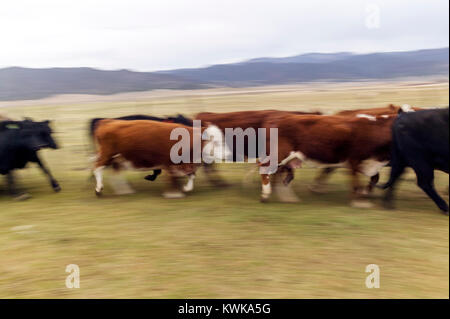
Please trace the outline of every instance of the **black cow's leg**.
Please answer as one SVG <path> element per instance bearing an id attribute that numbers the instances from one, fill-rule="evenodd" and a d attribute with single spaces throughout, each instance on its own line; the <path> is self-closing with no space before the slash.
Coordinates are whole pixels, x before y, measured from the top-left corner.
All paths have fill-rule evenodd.
<path id="1" fill-rule="evenodd" d="M 294 178 L 294 170 L 292 168 L 288 167 L 285 166 L 287 173 L 287 174 L 284 180 L 283 179 L 283 184 L 287 187 Z"/>
<path id="2" fill-rule="evenodd" d="M 413 168 L 417 176 L 417 183 L 420 188 L 432 199 L 441 210 L 444 213 L 448 215 L 449 211 L 448 205 L 439 195 L 436 191 L 434 187 L 434 172 L 433 168 L 428 165 L 424 163 L 420 165 L 414 165 Z"/>
<path id="3" fill-rule="evenodd" d="M 55 180 L 50 171 L 42 162 L 36 154 L 35 162 L 39 165 L 39 166 L 44 173 L 48 176 L 50 183 L 54 191 L 57 192 L 61 191 L 61 188 L 58 182 Z"/>
<path id="4" fill-rule="evenodd" d="M 374 190 L 373 189 L 379 181 L 380 176 L 379 173 L 375 175 L 370 178 L 370 180 L 369 184 L 367 188 L 369 193 L 370 193 Z"/>
<path id="5" fill-rule="evenodd" d="M 6 176 L 8 188 L 8 191 L 9 195 L 13 196 L 17 196 L 18 195 L 18 191 L 16 188 L 16 187 L 13 174 L 12 172 L 9 172 Z"/>
<path id="6" fill-rule="evenodd" d="M 148 175 L 144 178 L 149 181 L 155 181 L 157 178 L 162 172 L 162 170 L 160 169 L 155 169 L 154 171 L 153 169 L 153 174 L 149 175 Z"/>
<path id="7" fill-rule="evenodd" d="M 7 178 L 8 190 L 9 194 L 17 200 L 25 200 L 30 198 L 31 197 L 28 193 L 20 192 L 16 187 L 14 176 L 13 172 L 9 172 L 6 177 Z"/>
<path id="8" fill-rule="evenodd" d="M 389 209 L 394 209 L 393 198 L 394 198 L 395 186 L 398 179 L 403 173 L 406 167 L 406 165 L 400 158 L 396 158 L 396 160 L 392 162 L 392 167 L 391 169 L 389 181 L 385 184 L 380 186 L 379 187 L 383 189 L 387 189 L 385 195 L 383 199 L 383 204 L 384 208 Z"/>

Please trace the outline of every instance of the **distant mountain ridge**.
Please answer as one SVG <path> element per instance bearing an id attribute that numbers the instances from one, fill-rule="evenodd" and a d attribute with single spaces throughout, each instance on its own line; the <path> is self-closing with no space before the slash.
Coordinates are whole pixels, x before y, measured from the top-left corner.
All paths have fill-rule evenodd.
<path id="1" fill-rule="evenodd" d="M 160 74 L 151 72 L 135 72 L 127 70 L 107 71 L 90 68 L 59 68 L 37 69 L 14 67 L 0 69 L 0 100 L 37 99 L 58 94 L 111 94 L 125 92 L 140 91 L 144 91 L 156 89 L 195 89 L 203 87 L 195 81 L 182 79 L 173 75 Z"/>
<path id="2" fill-rule="evenodd" d="M 371 53 L 367 54 L 355 54 L 347 52 L 331 53 L 311 53 L 281 58 L 258 58 L 232 64 L 213 65 L 208 67 L 154 72 L 136 72 L 127 70 L 107 71 L 90 68 L 59 68 L 37 69 L 14 67 L 0 69 L 0 100 L 38 99 L 58 94 L 108 94 L 159 89 L 197 89 L 215 86 L 226 86 L 241 87 L 245 86 L 286 84 L 317 81 L 355 81 L 409 77 L 417 77 L 439 75 L 448 77 L 449 67 L 449 48 L 412 51 Z"/>
<path id="3" fill-rule="evenodd" d="M 207 84 L 235 86 L 286 84 L 322 80 L 333 81 L 345 81 L 395 78 L 400 77 L 416 77 L 434 75 L 448 75 L 449 65 L 449 48 L 399 52 L 388 52 L 365 54 L 340 53 L 336 54 L 308 54 L 285 58 L 266 58 L 250 60 L 246 62 L 233 64 L 215 65 L 203 68 L 191 69 L 181 69 L 164 72 L 164 74 L 175 75 Z M 310 62 L 285 62 L 288 61 L 309 61 Z"/>
<path id="4" fill-rule="evenodd" d="M 278 58 L 266 57 L 252 59 L 241 63 L 267 63 L 265 62 L 272 63 L 323 63 L 335 61 L 345 59 L 355 54 L 348 52 L 339 52 L 337 53 L 310 53 L 287 57 Z"/>

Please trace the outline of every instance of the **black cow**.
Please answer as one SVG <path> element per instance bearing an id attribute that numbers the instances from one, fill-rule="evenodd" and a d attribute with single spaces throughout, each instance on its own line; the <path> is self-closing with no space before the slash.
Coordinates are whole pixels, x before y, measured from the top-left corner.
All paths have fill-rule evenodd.
<path id="1" fill-rule="evenodd" d="M 0 174 L 7 175 L 9 193 L 14 196 L 23 195 L 16 190 L 12 170 L 25 168 L 29 162 L 37 163 L 41 169 L 49 178 L 50 183 L 55 192 L 59 192 L 61 188 L 48 169 L 41 161 L 37 153 L 41 149 L 46 148 L 57 149 L 58 147 L 51 135 L 52 131 L 48 121 L 40 122 L 36 122 L 29 120 L 23 121 L 8 121 L 0 122 Z"/>
<path id="2" fill-rule="evenodd" d="M 165 122 L 182 124 L 188 126 L 193 126 L 193 121 L 180 114 L 175 117 L 170 117 L 162 118 L 153 116 L 141 115 L 132 115 L 114 118 L 114 119 L 119 120 L 125 120 L 129 121 L 140 120 L 148 120 L 161 122 Z M 97 123 L 106 118 L 96 118 L 91 120 L 90 125 L 90 129 L 89 131 L 91 139 L 94 137 L 95 130 Z M 153 170 L 153 175 L 147 175 L 145 178 L 146 180 L 153 181 L 162 173 L 162 169 Z"/>
<path id="3" fill-rule="evenodd" d="M 392 167 L 389 181 L 384 185 L 380 187 L 384 189 L 389 188 L 384 197 L 385 207 L 392 208 L 392 203 L 394 187 L 397 180 L 401 175 L 406 167 L 412 167 L 416 174 L 418 186 L 433 200 L 443 213 L 448 215 L 449 209 L 448 204 L 439 196 L 434 187 L 434 170 L 436 169 L 449 173 L 449 108 L 444 109 L 439 109 L 425 110 L 412 113 L 401 113 L 394 123 L 392 131 L 393 135 L 392 154 L 391 163 Z"/>

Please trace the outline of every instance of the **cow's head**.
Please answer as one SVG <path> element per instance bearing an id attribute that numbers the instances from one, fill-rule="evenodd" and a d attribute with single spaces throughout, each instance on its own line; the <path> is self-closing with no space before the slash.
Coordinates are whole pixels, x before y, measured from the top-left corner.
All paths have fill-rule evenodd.
<path id="1" fill-rule="evenodd" d="M 24 125 L 24 129 L 28 130 L 32 133 L 36 140 L 38 146 L 38 150 L 45 148 L 58 149 L 58 145 L 52 136 L 52 130 L 50 126 L 50 121 L 36 122 L 29 119 L 23 121 Z"/>
<path id="2" fill-rule="evenodd" d="M 0 133 L 5 134 L 8 138 L 14 144 L 15 148 L 35 151 L 39 150 L 39 141 L 32 129 L 25 121 L 7 121 L 1 123 L 0 128 Z"/>
<path id="3" fill-rule="evenodd" d="M 224 134 L 220 128 L 216 126 L 206 122 L 207 126 L 203 133 L 202 138 L 205 142 L 203 149 L 203 160 L 207 163 L 211 163 L 215 161 L 221 161 L 226 159 L 232 155 L 232 153 L 229 148 L 225 142 Z"/>

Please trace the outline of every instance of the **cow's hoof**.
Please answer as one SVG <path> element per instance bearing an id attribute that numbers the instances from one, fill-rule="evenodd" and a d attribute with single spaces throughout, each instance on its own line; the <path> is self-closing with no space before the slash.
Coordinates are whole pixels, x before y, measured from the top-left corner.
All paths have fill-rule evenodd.
<path id="1" fill-rule="evenodd" d="M 231 184 L 226 182 L 223 180 L 217 180 L 213 182 L 213 185 L 220 188 L 226 188 L 231 187 Z"/>
<path id="2" fill-rule="evenodd" d="M 444 215 L 449 216 L 449 211 L 448 210 L 446 211 L 441 211 Z"/>
<path id="3" fill-rule="evenodd" d="M 61 187 L 58 185 L 54 186 L 53 187 L 54 192 L 58 193 L 59 192 L 61 191 Z"/>
<path id="4" fill-rule="evenodd" d="M 186 195 L 184 193 L 180 192 L 165 192 L 164 194 L 163 192 L 163 197 L 167 199 L 177 199 L 184 198 Z"/>
<path id="5" fill-rule="evenodd" d="M 358 208 L 365 209 L 372 208 L 374 207 L 373 203 L 369 202 L 370 201 L 357 200 L 353 200 L 352 202 L 351 200 L 350 206 L 354 208 Z"/>
<path id="6" fill-rule="evenodd" d="M 362 188 L 364 189 L 360 189 L 358 192 L 359 195 L 364 196 L 368 196 L 370 192 L 369 191 L 367 188 Z"/>
<path id="7" fill-rule="evenodd" d="M 119 196 L 124 195 L 126 195 L 135 194 L 136 192 L 131 186 L 127 184 L 122 184 L 124 185 L 114 185 L 113 188 L 114 194 Z"/>
<path id="8" fill-rule="evenodd" d="M 326 186 L 320 185 L 314 184 L 316 185 L 312 185 L 308 186 L 309 191 L 316 194 L 323 194 L 327 193 L 327 189 Z"/>
<path id="9" fill-rule="evenodd" d="M 267 203 L 269 200 L 269 198 L 267 197 L 261 197 L 260 200 L 261 203 Z"/>
<path id="10" fill-rule="evenodd" d="M 302 201 L 298 198 L 292 197 L 288 198 L 280 198 L 280 202 L 285 203 L 299 203 Z"/>
<path id="11" fill-rule="evenodd" d="M 394 204 L 393 204 L 389 202 L 383 202 L 383 204 L 382 205 L 385 210 L 394 210 L 395 208 Z"/>
<path id="12" fill-rule="evenodd" d="M 148 181 L 155 181 L 157 177 L 158 176 L 154 174 L 152 175 L 147 175 L 144 179 Z"/>
<path id="13" fill-rule="evenodd" d="M 119 190 L 115 192 L 115 195 L 121 196 L 122 195 L 127 195 L 134 194 L 137 192 L 132 189 L 128 189 L 126 190 Z"/>
<path id="14" fill-rule="evenodd" d="M 101 197 L 102 195 L 102 190 L 95 190 L 95 193 L 97 197 Z"/>
<path id="15" fill-rule="evenodd" d="M 29 199 L 33 197 L 31 195 L 27 193 L 22 193 L 24 194 L 20 194 L 14 197 L 14 200 L 19 201 L 24 201 Z"/>

